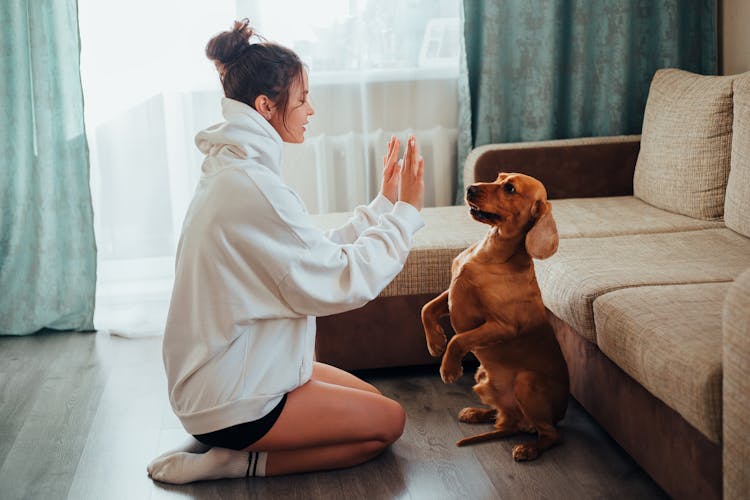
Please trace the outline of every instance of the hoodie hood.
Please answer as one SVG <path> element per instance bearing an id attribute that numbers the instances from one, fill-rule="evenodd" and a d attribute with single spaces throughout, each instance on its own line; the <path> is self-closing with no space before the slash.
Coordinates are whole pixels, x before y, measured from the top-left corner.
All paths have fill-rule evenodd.
<path id="1" fill-rule="evenodd" d="M 225 167 L 247 165 L 248 161 L 263 165 L 280 176 L 283 141 L 272 125 L 253 108 L 241 102 L 224 97 L 222 101 L 222 113 L 226 121 L 212 126 L 198 133 L 194 139 L 199 150 L 207 156 L 201 168 L 205 175 Z"/>

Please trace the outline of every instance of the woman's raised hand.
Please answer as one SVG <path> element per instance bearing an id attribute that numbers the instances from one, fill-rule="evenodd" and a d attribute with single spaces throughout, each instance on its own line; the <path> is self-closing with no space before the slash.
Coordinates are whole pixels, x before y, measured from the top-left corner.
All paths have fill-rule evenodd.
<path id="1" fill-rule="evenodd" d="M 401 172 L 398 196 L 398 200 L 408 203 L 421 211 L 424 203 L 424 182 L 423 178 L 424 164 L 423 158 L 419 155 L 416 141 L 413 135 L 410 135 L 407 144 L 403 159 L 401 161 Z"/>
<path id="2" fill-rule="evenodd" d="M 392 136 L 388 143 L 388 151 L 386 155 L 383 159 L 383 171 L 382 194 L 394 204 L 399 198 L 399 175 L 401 168 L 398 158 L 400 143 L 396 136 Z"/>

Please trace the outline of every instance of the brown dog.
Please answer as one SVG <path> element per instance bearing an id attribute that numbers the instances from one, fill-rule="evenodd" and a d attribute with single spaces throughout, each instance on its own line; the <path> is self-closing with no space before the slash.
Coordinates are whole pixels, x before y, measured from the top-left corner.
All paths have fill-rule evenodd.
<path id="1" fill-rule="evenodd" d="M 537 441 L 514 446 L 513 453 L 514 460 L 533 460 L 544 450 L 559 442 L 561 437 L 555 425 L 564 416 L 567 406 L 569 387 L 567 366 L 546 314 L 535 275 L 532 258 L 543 259 L 555 253 L 558 243 L 558 234 L 544 186 L 537 180 L 526 175 L 501 173 L 495 182 L 474 184 L 468 187 L 466 197 L 473 219 L 491 226 L 486 236 L 456 257 L 453 262 L 450 288 L 422 308 L 422 320 L 430 353 L 437 357 L 445 351 L 440 371 L 444 383 L 454 383 L 462 374 L 461 359 L 471 351 L 481 363 L 476 373 L 474 391 L 489 408 L 464 408 L 459 415 L 459 421 L 471 423 L 495 422 L 495 430 L 457 441 L 458 446 L 525 432 L 537 433 Z M 448 314 L 455 333 L 446 346 L 446 336 L 437 319 Z"/>

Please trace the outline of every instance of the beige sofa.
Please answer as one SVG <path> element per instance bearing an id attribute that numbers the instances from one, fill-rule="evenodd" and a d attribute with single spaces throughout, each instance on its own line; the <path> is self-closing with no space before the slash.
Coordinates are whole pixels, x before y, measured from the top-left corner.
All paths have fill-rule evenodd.
<path id="1" fill-rule="evenodd" d="M 483 146 L 473 151 L 465 165 L 465 183 L 493 180 L 499 171 L 521 171 L 539 178 L 547 185 L 561 240 L 557 254 L 535 266 L 547 310 L 570 367 L 572 395 L 672 497 L 682 498 L 750 498 L 750 73 L 733 77 L 704 77 L 677 70 L 660 70 L 652 81 L 641 136 L 608 137 Z M 423 210 L 427 225 L 417 236 L 405 269 L 376 300 L 356 311 L 318 319 L 317 359 L 351 369 L 434 363 L 427 353 L 419 318 L 421 306 L 448 286 L 451 258 L 483 235 L 486 227 L 469 219 L 466 207 L 437 207 Z M 345 217 L 341 214 L 317 216 L 321 226 L 337 225 Z"/>

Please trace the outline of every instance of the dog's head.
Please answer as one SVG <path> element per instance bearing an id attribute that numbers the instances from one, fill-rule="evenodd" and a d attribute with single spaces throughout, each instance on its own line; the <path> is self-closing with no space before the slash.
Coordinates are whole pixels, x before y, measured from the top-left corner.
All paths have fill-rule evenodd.
<path id="1" fill-rule="evenodd" d="M 480 222 L 497 227 L 502 235 L 510 237 L 525 233 L 525 246 L 528 253 L 533 258 L 544 259 L 554 254 L 557 249 L 559 240 L 555 221 L 552 216 L 551 205 L 547 200 L 546 190 L 541 182 L 534 178 L 523 174 L 513 173 L 500 173 L 493 183 L 476 183 L 467 187 L 466 200 L 473 218 Z"/>

